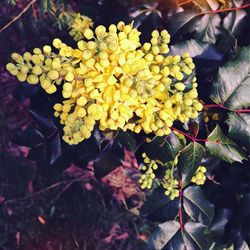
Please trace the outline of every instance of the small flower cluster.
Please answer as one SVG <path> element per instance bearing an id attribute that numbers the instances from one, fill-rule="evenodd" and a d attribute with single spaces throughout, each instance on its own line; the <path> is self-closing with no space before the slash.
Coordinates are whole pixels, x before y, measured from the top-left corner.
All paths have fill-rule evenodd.
<path id="1" fill-rule="evenodd" d="M 177 197 L 179 196 L 178 184 L 178 180 L 173 177 L 172 175 L 172 171 L 169 169 L 167 170 L 166 170 L 164 178 L 162 184 L 165 189 L 166 189 L 165 194 L 165 195 L 169 196 L 170 199 L 173 200 Z"/>
<path id="2" fill-rule="evenodd" d="M 144 174 L 141 174 L 141 176 L 139 180 L 140 185 L 141 183 L 141 188 L 143 189 L 148 188 L 146 189 L 151 189 L 153 182 L 153 181 L 155 178 L 154 170 L 156 170 L 158 169 L 158 165 L 157 165 L 156 161 L 149 159 L 149 157 L 145 154 L 147 153 L 143 153 L 142 155 L 144 163 L 146 164 L 141 167 L 141 168 L 144 172 L 145 170 Z"/>
<path id="3" fill-rule="evenodd" d="M 81 13 L 76 13 L 73 20 L 72 21 L 69 26 L 70 32 L 69 30 L 69 35 L 72 36 L 75 41 L 79 41 L 83 39 L 84 39 L 85 36 L 84 35 L 85 33 L 88 29 L 93 27 L 93 23 L 92 19 L 91 19 L 86 16 L 79 14 Z"/>
<path id="4" fill-rule="evenodd" d="M 130 130 L 136 133 L 143 131 L 147 133 L 153 133 L 158 136 L 167 135 L 171 132 L 170 128 L 175 120 L 186 122 L 191 118 L 196 118 L 203 105 L 197 99 L 197 89 L 196 77 L 186 88 L 185 81 L 190 78 L 195 66 L 189 54 L 185 53 L 181 56 L 166 55 L 169 51 L 168 45 L 170 37 L 166 30 L 159 32 L 154 29 L 150 43 L 140 44 L 140 33 L 132 24 L 126 25 L 121 21 L 117 25 L 111 24 L 108 29 L 101 25 L 95 28 L 85 28 L 81 34 L 86 38 L 77 43 L 78 48 L 74 49 L 58 39 L 54 39 L 53 48 L 47 44 L 41 49 L 35 48 L 32 54 L 26 51 L 22 56 L 16 53 L 11 56 L 15 63 L 7 63 L 7 70 L 21 81 L 28 81 L 31 85 L 40 82 L 41 86 L 47 93 L 52 94 L 58 89 L 57 85 L 62 85 L 62 96 L 66 99 L 60 103 L 54 104 L 55 116 L 60 118 L 60 123 L 65 126 L 63 139 L 70 144 L 77 144 L 90 137 L 96 123 L 100 130 Z"/>
<path id="5" fill-rule="evenodd" d="M 195 183 L 197 185 L 203 185 L 205 182 L 206 178 L 205 173 L 206 173 L 206 169 L 205 166 L 199 166 L 194 176 L 192 177 L 191 182 Z"/>
<path id="6" fill-rule="evenodd" d="M 163 165 L 161 162 L 157 160 L 153 160 L 148 157 L 145 152 L 142 155 L 144 164 L 142 165 L 141 169 L 143 172 L 140 177 L 139 182 L 141 184 L 141 188 L 144 189 L 151 189 L 155 178 L 157 178 L 155 173 L 153 172 L 159 168 L 159 163 L 162 167 Z M 178 184 L 178 180 L 173 177 L 173 169 L 168 169 L 165 171 L 165 175 L 163 179 L 158 179 L 161 184 L 166 191 L 165 190 L 165 195 L 170 197 L 169 198 L 172 200 L 179 196 Z M 175 160 L 173 162 L 173 168 L 177 163 L 178 159 L 178 155 Z"/>

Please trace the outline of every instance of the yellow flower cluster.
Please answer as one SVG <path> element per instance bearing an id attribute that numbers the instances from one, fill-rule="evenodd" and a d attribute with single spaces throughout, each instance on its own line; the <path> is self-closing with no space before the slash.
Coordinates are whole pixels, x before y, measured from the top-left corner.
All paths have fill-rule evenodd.
<path id="1" fill-rule="evenodd" d="M 145 173 L 141 175 L 140 179 L 139 180 L 140 185 L 141 183 L 141 188 L 143 189 L 148 188 L 146 189 L 151 189 L 153 182 L 153 181 L 155 178 L 154 170 L 158 169 L 158 165 L 157 165 L 156 161 L 149 159 L 145 152 L 144 154 L 143 152 L 142 157 L 144 158 L 143 160 L 145 164 L 141 168 Z"/>
<path id="2" fill-rule="evenodd" d="M 173 200 L 177 197 L 179 196 L 178 184 L 178 180 L 173 177 L 172 175 L 172 171 L 169 169 L 167 170 L 166 170 L 164 178 L 162 184 L 165 189 L 166 189 L 165 194 L 165 195 L 169 196 L 170 199 Z"/>
<path id="3" fill-rule="evenodd" d="M 195 66 L 189 54 L 185 53 L 181 56 L 166 55 L 169 51 L 168 45 L 170 37 L 166 30 L 159 32 L 154 29 L 150 42 L 141 44 L 139 37 L 140 33 L 132 24 L 126 25 L 122 21 L 116 25 L 112 24 L 107 29 L 101 25 L 94 29 L 86 28 L 83 33 L 85 40 L 80 40 L 77 44 L 78 48 L 74 49 L 58 39 L 54 39 L 53 48 L 46 44 L 42 49 L 35 48 L 32 54 L 25 52 L 22 56 L 16 53 L 11 56 L 16 64 L 8 63 L 7 70 L 21 81 L 27 80 L 30 84 L 40 83 L 47 93 L 52 94 L 57 90 L 57 85 L 62 85 L 62 94 L 65 99 L 62 103 L 54 104 L 55 116 L 60 117 L 60 121 L 64 126 L 64 134 L 63 139 L 70 144 L 76 144 L 90 137 L 96 123 L 100 130 L 116 130 L 120 128 L 125 131 L 130 130 L 136 133 L 143 131 L 147 133 L 153 133 L 158 136 L 167 135 L 171 132 L 170 128 L 175 120 L 186 122 L 191 118 L 196 118 L 202 106 L 197 99 L 197 89 L 196 77 L 192 79 L 191 87 L 186 87 L 185 80 L 191 76 Z"/>
<path id="4" fill-rule="evenodd" d="M 198 185 L 203 185 L 205 182 L 206 178 L 205 173 L 206 173 L 206 169 L 205 166 L 199 166 L 199 167 L 196 172 L 194 176 L 192 177 L 191 182 L 192 182 Z"/>
<path id="5" fill-rule="evenodd" d="M 71 35 L 75 41 L 79 41 L 83 39 L 84 39 L 85 36 L 84 35 L 86 31 L 86 30 L 93 27 L 93 23 L 92 19 L 91 19 L 86 16 L 79 14 L 81 13 L 76 13 L 74 17 L 74 18 L 69 26 L 70 31 L 69 33 L 70 37 Z"/>
<path id="6" fill-rule="evenodd" d="M 158 160 L 153 160 L 149 158 L 145 153 L 142 154 L 144 164 L 141 168 L 144 173 L 140 175 L 139 183 L 141 184 L 141 188 L 144 189 L 151 189 L 152 187 L 153 182 L 156 177 L 154 171 L 158 169 L 158 165 L 159 163 L 162 167 L 162 163 Z M 172 174 L 173 169 L 167 169 L 165 173 L 165 174 L 164 178 L 160 180 L 160 182 L 166 191 L 165 190 L 165 195 L 170 197 L 169 198 L 172 200 L 179 196 L 178 184 L 178 180 L 173 177 L 173 172 Z M 178 159 L 178 155 L 173 162 L 173 168 L 177 163 Z"/>

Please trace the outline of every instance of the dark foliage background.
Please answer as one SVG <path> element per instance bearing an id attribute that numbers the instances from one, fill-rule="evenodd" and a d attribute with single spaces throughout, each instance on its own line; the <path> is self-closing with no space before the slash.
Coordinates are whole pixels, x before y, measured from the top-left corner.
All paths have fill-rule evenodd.
<path id="1" fill-rule="evenodd" d="M 0 135 L 1 139 L 0 150 L 0 249 L 6 250 L 19 249 L 68 249 L 156 249 L 153 242 L 157 234 L 157 227 L 160 222 L 166 239 L 163 249 L 205 249 L 249 249 L 250 239 L 249 223 L 250 187 L 249 163 L 245 159 L 242 163 L 232 162 L 225 156 L 219 158 L 211 157 L 202 160 L 208 171 L 209 179 L 201 189 L 193 186 L 186 188 L 184 199 L 186 231 L 181 233 L 174 220 L 178 215 L 178 200 L 170 202 L 160 189 L 156 189 L 151 193 L 146 194 L 141 191 L 137 183 L 139 173 L 138 164 L 133 153 L 139 144 L 145 139 L 145 135 L 136 136 L 122 133 L 114 134 L 107 140 L 100 140 L 104 136 L 96 130 L 90 140 L 74 147 L 70 147 L 61 141 L 61 129 L 57 121 L 53 116 L 51 107 L 57 96 L 48 98 L 40 88 L 19 83 L 6 72 L 5 66 L 13 52 L 22 53 L 52 42 L 53 38 L 57 37 L 74 46 L 74 42 L 68 34 L 67 23 L 73 12 L 79 12 L 92 18 L 96 24 L 108 25 L 122 20 L 128 22 L 135 19 L 135 24 L 142 33 L 142 40 L 146 41 L 153 29 L 167 28 L 171 35 L 171 53 L 178 54 L 187 50 L 194 58 L 199 86 L 199 97 L 206 104 L 213 104 L 209 95 L 218 73 L 219 68 L 228 62 L 236 59 L 241 48 L 250 45 L 250 13 L 249 2 L 233 0 L 225 1 L 185 1 L 163 0 L 156 1 L 128 0 L 83 0 L 58 1 L 36 0 L 25 13 L 8 27 L 0 32 Z M 204 138 L 219 124 L 225 134 L 231 131 L 225 121 L 232 116 L 226 109 L 217 107 L 204 112 L 191 128 L 183 127 L 190 132 L 196 130 L 199 138 Z M 0 3 L 0 27 L 3 27 L 22 11 L 31 1 L 24 1 L 7 0 Z M 245 152 L 249 149 L 249 114 L 245 113 L 243 117 L 247 127 L 240 127 L 232 137 Z M 136 154 L 139 164 L 141 152 L 154 147 L 153 143 L 137 149 Z M 199 205 L 195 208 L 189 204 L 194 192 Z M 159 152 L 152 151 L 152 156 L 167 157 Z M 166 230 L 169 228 L 177 229 L 173 235 Z M 217 114 L 220 119 L 212 120 L 213 114 Z M 203 116 L 209 116 L 209 122 L 204 122 Z M 196 224 L 189 221 L 190 214 Z M 242 136 L 242 130 L 246 131 L 246 137 Z M 199 211 L 205 208 L 205 216 Z M 249 108 L 249 101 L 243 105 Z M 203 224 L 208 227 L 204 231 Z M 178 128 L 183 129 L 179 123 Z"/>

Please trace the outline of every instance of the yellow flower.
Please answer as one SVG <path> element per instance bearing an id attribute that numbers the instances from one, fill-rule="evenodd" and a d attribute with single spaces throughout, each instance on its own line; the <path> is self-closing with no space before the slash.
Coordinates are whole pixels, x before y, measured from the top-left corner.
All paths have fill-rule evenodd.
<path id="1" fill-rule="evenodd" d="M 192 59 L 187 52 L 180 56 L 165 55 L 169 50 L 168 45 L 170 37 L 166 30 L 159 32 L 157 30 L 153 31 L 151 41 L 143 44 L 140 41 L 140 33 L 132 24 L 126 25 L 122 21 L 116 25 L 112 24 L 107 28 L 101 25 L 92 30 L 93 22 L 88 18 L 77 14 L 70 26 L 70 34 L 78 41 L 76 50 L 56 38 L 52 44 L 59 52 L 52 52 L 50 45 L 43 46 L 43 50 L 36 48 L 33 55 L 27 52 L 22 55 L 15 53 L 11 56 L 15 62 L 7 64 L 6 69 L 21 81 L 27 80 L 31 85 L 40 82 L 42 87 L 47 93 L 52 94 L 57 90 L 57 85 L 62 84 L 62 96 L 65 100 L 61 103 L 54 106 L 56 116 L 65 129 L 63 139 L 70 144 L 76 144 L 90 137 L 96 123 L 100 130 L 130 130 L 136 133 L 143 131 L 147 133 L 153 133 L 158 136 L 164 136 L 171 132 L 170 128 L 175 120 L 186 122 L 191 118 L 196 118 L 202 106 L 197 99 L 197 85 L 195 76 L 192 81 L 192 89 L 187 91 L 183 83 L 195 69 Z M 35 63 L 34 67 L 30 62 Z"/>

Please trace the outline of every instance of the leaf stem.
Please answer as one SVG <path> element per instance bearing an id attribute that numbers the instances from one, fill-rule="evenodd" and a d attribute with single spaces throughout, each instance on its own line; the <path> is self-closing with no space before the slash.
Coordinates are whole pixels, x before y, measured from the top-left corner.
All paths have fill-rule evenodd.
<path id="1" fill-rule="evenodd" d="M 183 195 L 182 184 L 182 180 L 180 177 L 179 182 L 179 203 L 178 212 L 179 218 L 180 228 L 182 232 L 184 230 L 183 217 L 182 211 Z"/>
<path id="2" fill-rule="evenodd" d="M 6 29 L 13 23 L 19 19 L 30 7 L 32 5 L 36 2 L 36 0 L 32 0 L 23 10 L 8 23 L 3 27 L 0 29 L 0 33 Z"/>
<path id="3" fill-rule="evenodd" d="M 194 142 L 208 142 L 208 140 L 206 139 L 202 139 L 196 138 L 184 132 L 173 127 L 171 127 L 172 130 L 177 132 L 183 135 L 187 138 L 193 141 Z"/>
<path id="4" fill-rule="evenodd" d="M 228 108 L 222 104 L 206 104 L 208 105 L 203 105 L 203 108 L 220 108 L 230 111 L 238 113 L 250 113 L 250 109 L 241 109 L 233 110 Z"/>
<path id="5" fill-rule="evenodd" d="M 236 11 L 241 9 L 245 9 L 250 7 L 250 4 L 245 4 L 247 5 L 243 5 L 239 7 L 229 8 L 222 9 L 211 11 L 203 12 L 198 15 L 200 15 L 213 14 L 225 12 L 232 11 Z"/>

